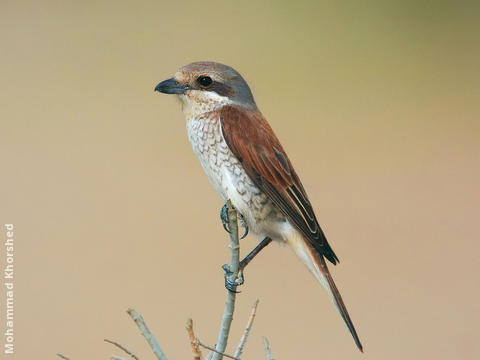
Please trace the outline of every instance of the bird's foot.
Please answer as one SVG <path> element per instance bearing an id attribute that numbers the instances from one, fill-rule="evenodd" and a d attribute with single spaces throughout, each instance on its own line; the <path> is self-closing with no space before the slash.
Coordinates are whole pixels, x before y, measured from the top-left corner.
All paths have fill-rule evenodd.
<path id="1" fill-rule="evenodd" d="M 231 232 L 228 227 L 229 222 L 228 215 L 228 202 L 226 202 L 223 206 L 220 211 L 220 218 L 222 222 L 223 227 L 228 233 L 232 233 Z"/>
<path id="2" fill-rule="evenodd" d="M 228 202 L 226 202 L 223 206 L 220 211 L 220 216 L 224 230 L 231 234 L 231 231 L 228 226 L 229 222 L 228 215 Z M 245 230 L 244 233 L 240 239 L 241 239 L 245 238 L 248 234 L 249 230 L 249 228 L 242 214 L 238 213 L 239 215 L 240 222 L 242 226 Z"/>
<path id="3" fill-rule="evenodd" d="M 236 288 L 244 283 L 244 279 L 243 270 L 239 269 L 237 276 L 237 278 L 233 280 L 230 279 L 231 274 L 232 276 L 232 272 L 230 269 L 228 264 L 223 264 L 222 268 L 225 272 L 224 276 L 225 280 L 225 288 L 229 291 L 233 293 L 238 293 L 240 292 L 236 290 Z"/>
<path id="4" fill-rule="evenodd" d="M 249 228 L 243 215 L 241 214 L 239 214 L 239 216 L 240 222 L 242 226 L 245 230 L 244 229 L 244 233 L 240 239 L 240 240 L 245 238 L 248 234 L 249 230 Z"/>

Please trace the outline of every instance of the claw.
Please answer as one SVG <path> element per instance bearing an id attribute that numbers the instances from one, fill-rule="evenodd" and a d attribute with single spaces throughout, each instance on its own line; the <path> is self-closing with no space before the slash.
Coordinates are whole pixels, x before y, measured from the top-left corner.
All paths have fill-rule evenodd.
<path id="1" fill-rule="evenodd" d="M 242 214 L 239 215 L 241 216 L 239 216 L 241 224 L 245 229 L 244 233 L 240 239 L 244 239 L 248 234 L 249 232 L 249 228 Z"/>
<path id="2" fill-rule="evenodd" d="M 237 285 L 236 284 L 235 282 L 232 282 L 225 278 L 225 288 L 229 291 L 237 294 L 241 292 L 239 291 L 238 291 L 235 289 Z"/>
<path id="3" fill-rule="evenodd" d="M 243 272 L 241 269 L 238 274 L 238 278 L 233 281 L 229 280 L 228 278 L 232 273 L 229 268 L 228 264 L 223 264 L 222 268 L 225 272 L 224 276 L 225 280 L 225 288 L 229 291 L 233 293 L 239 293 L 241 292 L 236 290 L 236 287 L 241 285 L 244 283 L 244 279 Z"/>
<path id="4" fill-rule="evenodd" d="M 227 223 L 222 223 L 223 227 L 226 232 L 231 233 L 231 232 L 228 228 Z"/>
<path id="5" fill-rule="evenodd" d="M 228 203 L 225 203 L 221 209 L 220 212 L 220 216 L 224 230 L 225 229 L 228 233 L 232 233 L 231 232 L 228 227 L 229 220 L 228 219 Z"/>
<path id="6" fill-rule="evenodd" d="M 229 224 L 228 213 L 228 203 L 225 203 L 221 209 L 220 212 L 220 216 L 222 223 L 223 227 L 227 232 L 231 234 L 231 232 L 228 225 Z M 239 213 L 239 216 L 240 222 L 242 226 L 245 230 L 243 235 L 242 235 L 240 239 L 244 239 L 248 234 L 249 232 L 249 228 L 242 214 Z"/>
<path id="7" fill-rule="evenodd" d="M 238 273 L 238 276 L 236 280 L 235 281 L 236 285 L 239 286 L 244 284 L 244 276 L 243 271 L 241 268 Z"/>

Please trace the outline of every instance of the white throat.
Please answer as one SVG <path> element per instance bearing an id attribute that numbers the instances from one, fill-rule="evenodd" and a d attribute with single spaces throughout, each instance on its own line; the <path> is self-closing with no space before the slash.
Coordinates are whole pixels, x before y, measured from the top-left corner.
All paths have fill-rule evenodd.
<path id="1" fill-rule="evenodd" d="M 182 109 L 187 120 L 188 119 L 199 116 L 199 115 L 213 111 L 232 102 L 228 97 L 221 96 L 214 92 L 206 91 L 193 90 L 189 90 L 184 94 L 178 95 L 182 103 Z"/>

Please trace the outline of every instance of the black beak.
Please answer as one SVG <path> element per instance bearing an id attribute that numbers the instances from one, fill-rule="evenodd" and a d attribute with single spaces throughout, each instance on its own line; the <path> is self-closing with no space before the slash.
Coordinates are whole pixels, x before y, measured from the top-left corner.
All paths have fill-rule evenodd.
<path id="1" fill-rule="evenodd" d="M 173 77 L 169 79 L 161 82 L 156 86 L 154 90 L 157 91 L 168 94 L 183 94 L 189 89 L 188 85 L 179 84 Z"/>

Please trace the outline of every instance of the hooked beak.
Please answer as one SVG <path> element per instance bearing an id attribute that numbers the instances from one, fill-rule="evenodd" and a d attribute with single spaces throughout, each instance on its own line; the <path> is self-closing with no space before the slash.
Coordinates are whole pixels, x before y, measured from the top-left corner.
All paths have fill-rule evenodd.
<path id="1" fill-rule="evenodd" d="M 171 78 L 161 82 L 156 86 L 154 90 L 157 91 L 168 94 L 183 94 L 189 89 L 188 85 L 181 84 L 177 82 L 174 78 Z"/>

